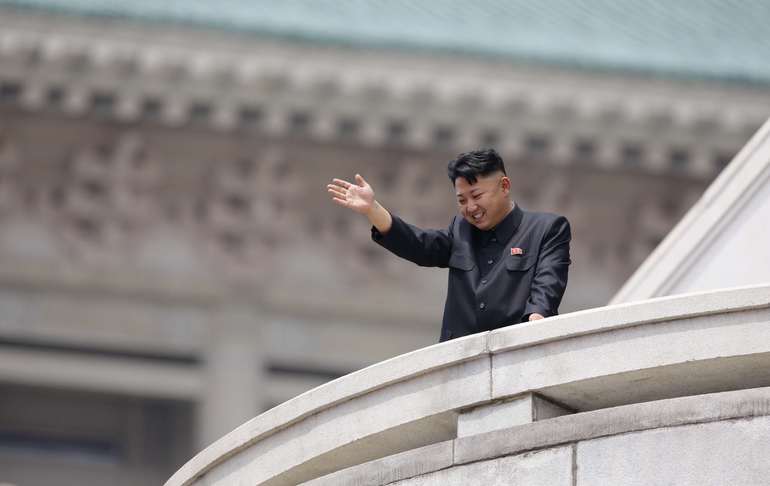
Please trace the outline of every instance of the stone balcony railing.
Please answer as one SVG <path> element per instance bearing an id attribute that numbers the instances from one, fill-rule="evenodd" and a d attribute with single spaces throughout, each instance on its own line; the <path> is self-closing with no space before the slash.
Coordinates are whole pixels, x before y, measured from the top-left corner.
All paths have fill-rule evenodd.
<path id="1" fill-rule="evenodd" d="M 210 485 L 378 485 L 396 482 L 402 486 L 537 484 L 559 485 L 618 484 L 770 484 L 770 329 L 770 285 L 668 297 L 584 311 L 465 337 L 425 348 L 373 365 L 307 392 L 247 422 L 195 456 L 169 479 L 165 486 Z"/>

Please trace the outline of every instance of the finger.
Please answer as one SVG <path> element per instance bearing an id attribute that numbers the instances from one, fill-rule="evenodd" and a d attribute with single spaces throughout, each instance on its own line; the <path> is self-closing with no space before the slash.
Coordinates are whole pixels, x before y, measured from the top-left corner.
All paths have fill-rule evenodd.
<path id="1" fill-rule="evenodd" d="M 356 174 L 355 177 L 356 181 L 360 186 L 364 187 L 368 185 L 368 184 L 360 174 Z"/>
<path id="2" fill-rule="evenodd" d="M 327 188 L 332 189 L 343 192 L 347 190 L 346 188 L 339 185 L 333 184 L 327 184 Z"/>
<path id="3" fill-rule="evenodd" d="M 348 208 L 349 206 L 348 202 L 347 201 L 337 197 L 333 197 L 333 202 L 334 202 L 341 206 Z"/>
<path id="4" fill-rule="evenodd" d="M 334 187 L 329 187 L 327 191 L 332 195 L 344 199 L 346 199 L 346 191 L 340 188 Z"/>
<path id="5" fill-rule="evenodd" d="M 350 182 L 343 180 L 335 178 L 334 177 L 333 182 L 342 187 L 346 189 L 352 186 L 352 185 Z"/>
<path id="6" fill-rule="evenodd" d="M 342 193 L 348 192 L 346 191 L 349 190 L 341 186 L 333 184 L 328 184 L 326 189 L 333 190 Z"/>

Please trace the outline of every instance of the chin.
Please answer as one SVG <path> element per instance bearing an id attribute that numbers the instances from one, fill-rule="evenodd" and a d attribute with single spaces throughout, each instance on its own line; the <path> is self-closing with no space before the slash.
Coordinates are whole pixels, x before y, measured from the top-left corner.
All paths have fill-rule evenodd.
<path id="1" fill-rule="evenodd" d="M 472 225 L 477 228 L 481 230 L 485 230 L 489 228 L 486 221 L 483 221 L 477 222 L 471 219 L 465 219 Z"/>

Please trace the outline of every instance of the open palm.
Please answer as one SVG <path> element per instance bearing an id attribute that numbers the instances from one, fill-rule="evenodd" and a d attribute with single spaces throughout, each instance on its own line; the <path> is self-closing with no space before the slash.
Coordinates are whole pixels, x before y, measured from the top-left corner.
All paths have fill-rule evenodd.
<path id="1" fill-rule="evenodd" d="M 355 176 L 356 184 L 340 179 L 333 179 L 333 183 L 327 185 L 327 189 L 335 203 L 362 214 L 368 213 L 373 206 L 375 198 L 374 192 L 371 186 L 358 174 Z"/>

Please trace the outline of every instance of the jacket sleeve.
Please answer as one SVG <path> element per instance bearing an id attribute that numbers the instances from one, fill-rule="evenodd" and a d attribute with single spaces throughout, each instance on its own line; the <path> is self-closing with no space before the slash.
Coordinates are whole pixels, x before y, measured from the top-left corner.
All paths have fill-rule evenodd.
<path id="1" fill-rule="evenodd" d="M 385 235 L 372 226 L 372 240 L 398 256 L 421 266 L 432 267 L 447 267 L 452 248 L 451 225 L 449 230 L 425 230 L 412 225 L 405 222 L 395 215 L 391 215 L 393 220 L 392 227 Z"/>
<path id="2" fill-rule="evenodd" d="M 533 279 L 528 300 L 523 317 L 522 322 L 528 321 L 530 314 L 538 313 L 546 317 L 557 315 L 559 306 L 566 288 L 568 277 L 568 268 L 571 262 L 569 252 L 571 237 L 571 228 L 567 219 L 561 216 L 556 218 L 547 231 L 542 244 Z"/>

